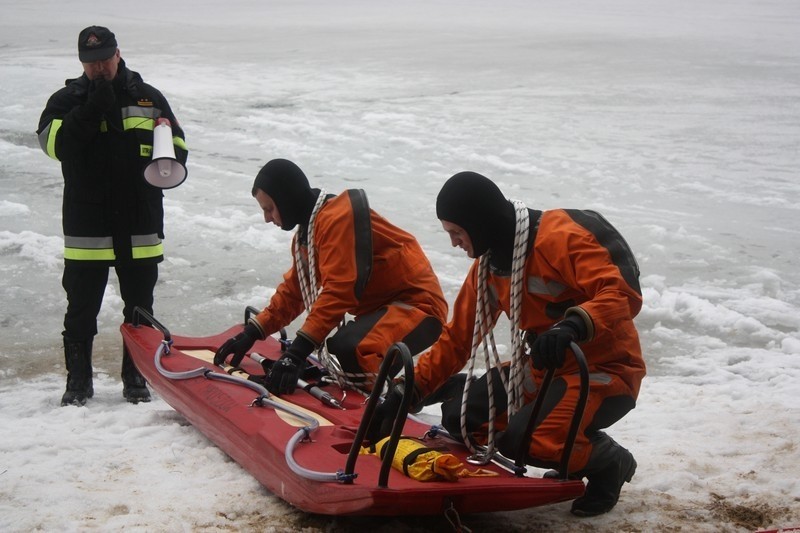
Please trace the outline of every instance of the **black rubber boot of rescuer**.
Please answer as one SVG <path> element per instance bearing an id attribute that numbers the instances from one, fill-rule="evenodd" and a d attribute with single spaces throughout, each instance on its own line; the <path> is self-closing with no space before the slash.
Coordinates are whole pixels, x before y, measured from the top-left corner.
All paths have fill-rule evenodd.
<path id="1" fill-rule="evenodd" d="M 129 402 L 135 404 L 142 402 L 148 402 L 152 399 L 150 393 L 147 388 L 145 379 L 139 372 L 135 366 L 127 348 L 123 347 L 122 373 L 121 375 L 123 383 L 123 397 Z"/>
<path id="2" fill-rule="evenodd" d="M 574 500 L 571 509 L 571 513 L 576 516 L 585 517 L 595 516 L 609 512 L 617 503 L 624 482 L 630 482 L 636 470 L 637 464 L 632 454 L 604 433 L 598 433 L 598 437 L 593 440 L 593 450 L 586 468 L 578 474 L 587 477 L 588 482 L 584 495 Z"/>
<path id="3" fill-rule="evenodd" d="M 78 406 L 83 406 L 89 398 L 93 397 L 92 365 L 91 361 L 92 349 L 92 339 L 85 341 L 77 341 L 65 338 L 64 343 L 65 362 L 67 371 L 67 380 L 66 389 L 61 400 L 61 406 L 73 405 Z"/>

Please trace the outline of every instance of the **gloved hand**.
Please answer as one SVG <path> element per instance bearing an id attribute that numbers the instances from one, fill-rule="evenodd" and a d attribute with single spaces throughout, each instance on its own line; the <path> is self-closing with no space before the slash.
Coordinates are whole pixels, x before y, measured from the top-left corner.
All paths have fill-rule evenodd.
<path id="1" fill-rule="evenodd" d="M 302 335 L 298 335 L 284 353 L 279 360 L 274 363 L 266 379 L 266 386 L 269 391 L 275 394 L 292 394 L 296 386 L 301 373 L 306 368 L 306 358 L 315 348 L 314 343 Z"/>
<path id="2" fill-rule="evenodd" d="M 255 341 L 262 338 L 262 333 L 256 325 L 248 323 L 242 332 L 227 340 L 217 351 L 214 358 L 214 364 L 219 365 L 225 362 L 226 357 L 230 354 L 234 354 L 230 363 L 233 367 L 238 367 L 247 351 L 252 347 Z"/>
<path id="3" fill-rule="evenodd" d="M 395 419 L 402 405 L 402 398 L 403 394 L 402 390 L 395 386 L 386 395 L 382 403 L 377 406 L 374 412 L 370 426 L 367 431 L 366 437 L 372 445 L 390 435 Z"/>
<path id="4" fill-rule="evenodd" d="M 86 106 L 93 115 L 98 117 L 111 109 L 115 102 L 116 98 L 112 83 L 101 77 L 92 81 Z"/>
<path id="5" fill-rule="evenodd" d="M 400 380 L 395 382 L 380 404 L 375 409 L 370 426 L 367 431 L 366 437 L 372 445 L 380 440 L 390 435 L 396 417 L 402 406 L 404 393 L 406 389 L 404 381 Z M 416 389 L 409 392 L 412 394 L 409 412 L 418 412 L 417 406 L 420 402 L 419 394 Z"/>
<path id="6" fill-rule="evenodd" d="M 572 315 L 566 319 L 556 324 L 546 331 L 538 335 L 532 343 L 531 348 L 531 355 L 533 367 L 538 370 L 552 370 L 562 367 L 565 361 L 566 350 L 572 342 L 581 340 L 585 335 L 585 326 L 582 319 L 576 315 Z"/>

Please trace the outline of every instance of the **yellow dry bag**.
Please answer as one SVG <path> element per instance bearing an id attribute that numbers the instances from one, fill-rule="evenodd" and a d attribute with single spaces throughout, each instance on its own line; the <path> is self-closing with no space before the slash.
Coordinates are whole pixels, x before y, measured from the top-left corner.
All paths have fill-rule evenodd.
<path id="1" fill-rule="evenodd" d="M 401 437 L 398 443 L 397 449 L 392 461 L 392 467 L 409 477 L 419 481 L 457 481 L 463 465 L 454 455 L 432 448 L 427 447 L 423 442 L 411 437 Z M 384 453 L 384 448 L 389 439 L 389 436 L 375 444 L 375 454 L 383 459 Z"/>

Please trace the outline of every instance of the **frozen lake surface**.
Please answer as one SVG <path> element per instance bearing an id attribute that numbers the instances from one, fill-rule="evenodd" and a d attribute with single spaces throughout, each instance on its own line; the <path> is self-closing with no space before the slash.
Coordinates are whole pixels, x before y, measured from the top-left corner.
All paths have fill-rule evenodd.
<path id="1" fill-rule="evenodd" d="M 115 283 L 109 284 L 95 345 L 96 397 L 84 408 L 59 408 L 64 379 L 61 328 L 66 303 L 60 283 L 62 256 L 60 168 L 40 151 L 34 130 L 47 98 L 68 79 L 82 73 L 74 46 L 80 29 L 91 24 L 108 25 L 116 34 L 126 64 L 166 94 L 185 131 L 190 151 L 187 182 L 166 194 L 166 253 L 156 294 L 156 314 L 175 334 L 214 334 L 240 320 L 245 305 L 263 306 L 289 264 L 290 233 L 265 225 L 250 190 L 255 173 L 268 160 L 280 156 L 297 162 L 315 185 L 337 193 L 347 188 L 365 188 L 373 208 L 419 237 L 452 303 L 470 264 L 459 249 L 452 249 L 433 211 L 441 184 L 456 171 L 474 170 L 495 179 L 506 194 L 536 208 L 590 208 L 600 211 L 622 231 L 640 261 L 645 302 L 637 321 L 649 370 L 637 408 L 608 432 L 634 453 L 640 466 L 613 513 L 590 521 L 571 517 L 566 504 L 493 516 L 464 517 L 474 531 L 503 530 L 647 531 L 752 531 L 761 527 L 800 526 L 799 382 L 800 378 L 800 191 L 798 145 L 800 137 L 800 5 L 796 2 L 614 0 L 610 2 L 436 1 L 354 1 L 120 2 L 100 8 L 89 2 L 0 2 L 0 87 L 6 97 L 0 104 L 0 421 L 0 531 L 100 529 L 334 531 L 363 528 L 379 531 L 442 530 L 442 519 L 336 520 L 300 514 L 266 491 L 159 399 L 140 407 L 123 403 L 119 381 L 121 300 Z"/>

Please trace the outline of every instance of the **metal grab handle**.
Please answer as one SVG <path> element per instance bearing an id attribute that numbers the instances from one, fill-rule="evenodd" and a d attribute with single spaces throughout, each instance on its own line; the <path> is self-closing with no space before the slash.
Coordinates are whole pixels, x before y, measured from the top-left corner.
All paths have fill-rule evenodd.
<path id="1" fill-rule="evenodd" d="M 368 428 L 371 423 L 382 389 L 382 385 L 386 380 L 397 356 L 401 356 L 404 368 L 406 385 L 401 405 L 396 416 L 388 442 L 384 446 L 384 455 L 377 485 L 381 488 L 387 488 L 391 466 L 410 407 L 414 388 L 414 365 L 412 356 L 407 346 L 402 341 L 392 345 L 387 351 L 376 378 L 374 387 L 367 401 L 364 414 L 358 428 L 346 462 L 345 475 L 349 476 L 353 474 L 356 462 Z M 352 480 L 344 482 L 351 484 Z"/>
<path id="2" fill-rule="evenodd" d="M 563 450 L 559 469 L 559 473 L 562 479 L 568 480 L 568 467 L 571 454 L 588 399 L 589 383 L 589 373 L 585 355 L 576 343 L 572 342 L 570 346 L 579 368 L 580 380 L 579 396 L 571 422 L 567 438 Z M 548 369 L 544 376 L 542 384 L 536 398 L 533 409 L 517 453 L 516 466 L 524 469 L 529 452 L 530 443 L 536 422 L 539 415 L 546 395 L 555 373 L 553 369 Z"/>
<path id="3" fill-rule="evenodd" d="M 279 329 L 281 352 L 285 351 L 289 344 L 292 344 L 288 340 L 287 334 L 285 328 L 281 328 Z M 244 320 L 243 325 L 247 325 L 251 315 L 258 315 L 260 312 L 260 310 L 253 306 L 247 306 L 245 310 L 244 316 Z"/>
<path id="4" fill-rule="evenodd" d="M 247 306 L 245 310 L 244 319 L 244 324 L 246 325 L 251 315 L 254 314 L 256 315 L 260 313 L 260 310 L 253 306 Z"/>
<path id="5" fill-rule="evenodd" d="M 139 327 L 141 325 L 140 319 L 143 318 L 147 321 L 147 324 L 162 332 L 165 341 L 171 342 L 171 335 L 168 329 L 143 308 L 136 306 L 133 311 L 132 323 L 134 327 Z"/>

